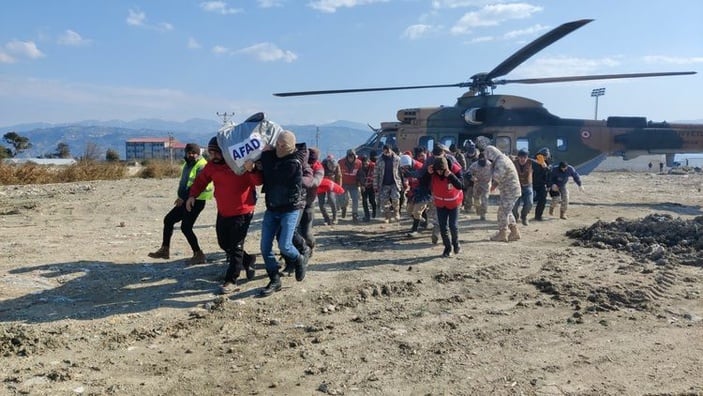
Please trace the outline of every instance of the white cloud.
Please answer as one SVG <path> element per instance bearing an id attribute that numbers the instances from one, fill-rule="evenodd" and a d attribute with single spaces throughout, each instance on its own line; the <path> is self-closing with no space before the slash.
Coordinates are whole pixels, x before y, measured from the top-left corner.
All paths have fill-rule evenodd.
<path id="1" fill-rule="evenodd" d="M 230 52 L 228 48 L 227 48 L 223 46 L 217 45 L 212 48 L 212 52 L 217 55 L 219 55 L 226 54 Z"/>
<path id="2" fill-rule="evenodd" d="M 132 10 L 133 9 L 129 9 L 128 12 L 128 16 L 126 20 L 127 24 L 133 26 L 143 26 L 145 22 L 146 18 L 146 14 L 144 12 Z"/>
<path id="3" fill-rule="evenodd" d="M 472 38 L 470 42 L 473 43 L 478 43 L 494 41 L 495 39 L 495 37 L 491 36 L 478 36 L 480 37 L 476 37 Z"/>
<path id="4" fill-rule="evenodd" d="M 447 8 L 451 9 L 455 8 L 476 7 L 481 7 L 490 4 L 500 3 L 502 1 L 490 0 L 433 0 L 432 3 L 432 7 L 436 9 L 442 9 Z"/>
<path id="5" fill-rule="evenodd" d="M 651 64 L 666 64 L 683 65 L 687 65 L 698 64 L 703 63 L 703 57 L 675 57 L 660 55 L 651 55 L 643 57 L 644 62 Z"/>
<path id="6" fill-rule="evenodd" d="M 264 62 L 269 62 L 282 60 L 287 63 L 291 63 L 297 59 L 297 55 L 291 51 L 279 49 L 275 44 L 265 42 L 263 43 L 259 43 L 243 49 L 238 50 L 237 53 L 241 53 L 253 56 L 257 59 Z"/>
<path id="7" fill-rule="evenodd" d="M 535 34 L 549 29 L 549 26 L 545 26 L 538 24 L 531 27 L 524 29 L 511 31 L 504 34 L 502 38 L 509 40 L 517 38 L 524 36 L 531 36 Z"/>
<path id="8" fill-rule="evenodd" d="M 82 46 L 89 45 L 92 41 L 89 39 L 83 38 L 80 34 L 72 30 L 68 29 L 58 38 L 58 43 L 62 45 L 73 46 Z"/>
<path id="9" fill-rule="evenodd" d="M 259 7 L 263 8 L 267 8 L 278 7 L 283 6 L 284 2 L 283 0 L 257 0 Z"/>
<path id="10" fill-rule="evenodd" d="M 36 119 L 37 108 L 41 109 L 42 117 L 49 123 L 53 118 L 62 123 L 68 120 L 94 119 L 97 112 L 104 119 L 128 119 L 163 117 L 167 119 L 186 119 L 202 114 L 211 114 L 213 108 L 220 108 L 223 102 L 222 98 L 209 97 L 190 92 L 167 88 L 151 88 L 86 84 L 56 80 L 45 80 L 33 78 L 18 78 L 0 75 L 0 103 L 16 110 L 11 114 L 21 122 Z M 31 102 L 34 106 L 25 106 Z M 230 108 L 239 108 L 233 104 Z"/>
<path id="11" fill-rule="evenodd" d="M 5 64 L 13 63 L 16 61 L 13 57 L 6 53 L 1 50 L 0 51 L 0 63 L 7 63 Z"/>
<path id="12" fill-rule="evenodd" d="M 405 29 L 401 37 L 407 38 L 412 40 L 420 38 L 424 36 L 432 31 L 432 26 L 424 24 L 415 24 L 417 25 L 412 25 Z"/>
<path id="13" fill-rule="evenodd" d="M 189 37 L 187 44 L 187 48 L 190 49 L 197 49 L 201 48 L 201 46 L 199 42 L 194 38 L 193 37 Z"/>
<path id="14" fill-rule="evenodd" d="M 570 76 L 600 73 L 603 68 L 611 68 L 619 66 L 622 63 L 616 59 L 607 57 L 598 59 L 591 59 L 557 56 L 559 57 L 541 58 L 537 59 L 529 64 L 519 67 L 519 76 L 522 78 L 533 78 L 557 76 Z"/>
<path id="15" fill-rule="evenodd" d="M 316 10 L 323 12 L 330 13 L 334 13 L 339 8 L 347 7 L 348 8 L 352 8 L 358 6 L 382 2 L 386 2 L 389 0 L 316 0 L 308 2 L 308 6 Z"/>
<path id="16" fill-rule="evenodd" d="M 6 48 L 4 53 L 6 58 L 14 59 L 18 58 L 37 59 L 41 58 L 45 56 L 37 47 L 33 41 L 25 41 L 13 40 L 6 43 L 4 47 Z M 10 61 L 5 63 L 11 63 Z"/>
<path id="17" fill-rule="evenodd" d="M 525 3 L 511 3 L 509 4 L 494 4 L 485 6 L 478 11 L 466 13 L 452 28 L 451 31 L 454 34 L 463 34 L 470 33 L 472 29 L 478 27 L 495 26 L 507 20 L 520 19 L 528 18 L 533 14 L 542 10 L 544 8 Z"/>
<path id="18" fill-rule="evenodd" d="M 204 10 L 208 12 L 213 12 L 218 13 L 223 15 L 234 14 L 244 11 L 241 9 L 229 7 L 225 1 L 208 1 L 200 3 L 200 7 Z"/>
<path id="19" fill-rule="evenodd" d="M 128 16 L 126 19 L 127 24 L 131 26 L 135 26 L 164 32 L 173 30 L 174 28 L 172 24 L 165 22 L 161 22 L 155 25 L 147 24 L 147 18 L 145 13 L 138 10 L 128 9 Z"/>

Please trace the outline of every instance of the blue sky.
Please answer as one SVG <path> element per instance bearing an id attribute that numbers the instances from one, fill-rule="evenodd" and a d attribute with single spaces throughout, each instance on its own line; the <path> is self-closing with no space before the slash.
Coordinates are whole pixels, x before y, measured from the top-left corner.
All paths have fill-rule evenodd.
<path id="1" fill-rule="evenodd" d="M 590 95 L 591 89 L 605 87 L 607 93 L 599 99 L 599 119 L 612 115 L 645 116 L 656 121 L 703 120 L 703 2 L 698 0 L 644 1 L 637 0 L 541 1 L 420 0 L 267 0 L 225 1 L 151 0 L 111 1 L 67 0 L 5 0 L 0 18 L 0 125 L 34 122 L 62 123 L 91 119 L 99 120 L 153 118 L 182 121 L 192 118 L 218 119 L 215 112 L 234 112 L 238 122 L 257 111 L 265 111 L 271 120 L 284 124 L 320 124 L 342 119 L 377 125 L 382 121 L 394 121 L 398 108 L 453 105 L 464 89 L 455 88 L 282 98 L 272 96 L 273 92 L 386 86 L 460 83 L 477 72 L 487 72 L 524 45 L 550 29 L 568 21 L 587 18 L 596 20 L 563 38 L 506 75 L 508 79 L 573 75 L 697 70 L 698 75 L 533 85 L 511 84 L 497 87 L 496 93 L 526 96 L 542 102 L 553 114 L 570 118 L 594 118 L 594 100 Z"/>

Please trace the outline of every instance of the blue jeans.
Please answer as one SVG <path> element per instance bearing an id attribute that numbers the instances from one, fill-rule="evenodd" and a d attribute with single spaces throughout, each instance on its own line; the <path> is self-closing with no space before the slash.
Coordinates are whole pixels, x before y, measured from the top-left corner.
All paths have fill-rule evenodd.
<path id="1" fill-rule="evenodd" d="M 513 214 L 516 219 L 521 219 L 525 220 L 531 209 L 533 204 L 533 191 L 532 186 L 521 186 L 521 195 L 516 202 L 513 208 Z M 518 214 L 518 210 L 521 204 L 522 205 L 522 209 L 519 216 Z"/>
<path id="2" fill-rule="evenodd" d="M 292 241 L 297 225 L 300 210 L 295 210 L 287 212 L 278 212 L 266 210 L 263 217 L 261 239 L 260 245 L 262 254 L 267 272 L 278 271 L 278 263 L 272 250 L 274 238 L 279 234 L 278 247 L 282 255 L 292 261 L 297 261 L 299 254 L 298 250 L 294 246 Z"/>
<path id="3" fill-rule="evenodd" d="M 440 234 L 445 248 L 454 247 L 458 246 L 458 223 L 459 207 L 452 209 L 438 207 L 436 208 L 438 224 L 439 222 Z"/>

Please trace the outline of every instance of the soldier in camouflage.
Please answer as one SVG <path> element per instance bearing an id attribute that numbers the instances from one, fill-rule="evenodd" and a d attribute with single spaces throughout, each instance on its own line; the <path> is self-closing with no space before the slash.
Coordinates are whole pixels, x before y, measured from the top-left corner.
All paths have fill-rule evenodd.
<path id="1" fill-rule="evenodd" d="M 521 236 L 516 223 L 516 220 L 512 213 L 513 206 L 517 200 L 521 195 L 521 187 L 516 169 L 511 159 L 494 146 L 488 145 L 484 152 L 487 160 L 493 162 L 493 179 L 500 191 L 499 205 L 498 210 L 498 233 L 491 237 L 491 241 L 502 241 L 506 242 L 519 240 Z M 508 236 L 508 227 L 511 230 Z"/>
<path id="2" fill-rule="evenodd" d="M 484 152 L 477 155 L 477 161 L 473 162 L 469 167 L 467 172 L 468 178 L 472 179 L 473 185 L 471 188 L 471 192 L 473 195 L 473 204 L 475 207 L 476 213 L 481 220 L 486 220 L 486 216 L 491 183 L 493 175 L 492 166 L 491 162 L 486 159 Z"/>

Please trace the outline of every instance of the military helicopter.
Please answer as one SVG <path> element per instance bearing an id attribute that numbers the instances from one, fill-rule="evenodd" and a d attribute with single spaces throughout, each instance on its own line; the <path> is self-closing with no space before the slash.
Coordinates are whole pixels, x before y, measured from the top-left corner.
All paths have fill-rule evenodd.
<path id="1" fill-rule="evenodd" d="M 507 154 L 514 154 L 522 148 L 534 151 L 544 147 L 549 148 L 555 161 L 567 161 L 583 174 L 589 173 L 608 156 L 619 156 L 629 159 L 646 154 L 666 154 L 667 164 L 672 166 L 675 153 L 703 153 L 703 125 L 647 121 L 646 117 L 628 117 L 612 116 L 602 120 L 566 119 L 552 114 L 539 102 L 528 98 L 510 95 L 493 95 L 496 86 L 514 83 L 532 84 L 595 80 L 685 75 L 697 74 L 693 71 L 590 75 L 523 79 L 496 79 L 507 74 L 541 50 L 593 20 L 583 19 L 563 24 L 542 35 L 513 54 L 489 72 L 474 74 L 469 81 L 453 84 L 385 87 L 273 93 L 280 97 L 416 89 L 456 87 L 468 89 L 453 106 L 410 108 L 397 111 L 397 122 L 382 122 L 380 128 L 372 128 L 375 132 L 366 142 L 357 148 L 357 153 L 379 152 L 384 144 L 395 146 L 402 152 L 421 146 L 430 149 L 437 141 L 447 146 L 454 144 L 461 145 L 470 140 L 476 141 L 479 136 L 485 136 L 497 147 Z"/>

